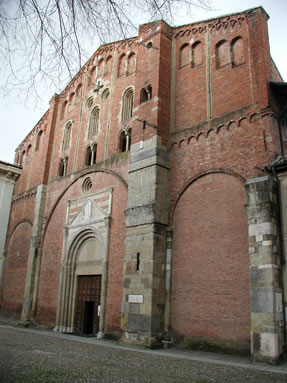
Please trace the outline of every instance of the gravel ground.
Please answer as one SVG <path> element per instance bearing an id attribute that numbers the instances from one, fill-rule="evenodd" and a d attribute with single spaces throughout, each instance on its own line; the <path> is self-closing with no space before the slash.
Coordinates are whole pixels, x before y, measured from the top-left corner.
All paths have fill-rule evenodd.
<path id="1" fill-rule="evenodd" d="M 102 346 L 77 342 L 44 335 L 40 332 L 35 334 L 11 328 L 0 328 L 0 383 L 32 383 L 36 382 L 53 383 L 59 382 L 80 383 L 84 382 L 111 383 L 124 383 L 128 382 L 143 383 L 157 382 L 162 383 L 212 383 L 216 382 L 225 383 L 287 383 L 287 378 L 286 374 L 280 374 L 233 367 L 153 355 L 129 350 L 123 350 Z"/>

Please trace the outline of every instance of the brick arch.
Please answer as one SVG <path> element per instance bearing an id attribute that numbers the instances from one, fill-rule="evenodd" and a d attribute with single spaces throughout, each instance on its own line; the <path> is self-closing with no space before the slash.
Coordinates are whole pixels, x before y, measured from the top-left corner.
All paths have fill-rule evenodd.
<path id="1" fill-rule="evenodd" d="M 244 45 L 243 38 L 240 36 L 236 36 L 231 42 L 230 49 L 231 51 L 232 65 L 235 66 L 241 65 L 245 61 L 244 54 Z"/>
<path id="2" fill-rule="evenodd" d="M 26 220 L 18 223 L 14 228 L 9 238 L 7 245 L 7 253 L 5 267 L 5 272 L 3 282 L 2 305 L 2 310 L 10 315 L 20 319 L 22 308 L 25 286 L 30 244 L 30 240 L 32 233 L 32 226 L 31 222 Z"/>
<path id="3" fill-rule="evenodd" d="M 230 169 L 226 169 L 217 168 L 213 169 L 209 169 L 211 170 L 201 172 L 197 174 L 191 178 L 182 186 L 177 195 L 173 206 L 171 209 L 170 220 L 170 225 L 173 225 L 173 218 L 176 207 L 179 201 L 188 187 L 200 178 L 205 176 L 209 174 L 218 173 L 228 174 L 233 176 L 237 178 L 241 181 L 242 185 L 245 181 L 245 179 L 241 174 L 237 173 Z"/>
<path id="4" fill-rule="evenodd" d="M 31 230 L 33 225 L 31 221 L 27 219 L 22 219 L 24 220 L 21 220 L 15 225 L 11 231 L 11 232 L 8 237 L 7 235 L 6 247 L 7 247 L 8 249 L 9 243 L 14 232 L 18 227 L 20 225 L 23 223 L 27 223 L 31 226 Z"/>
<path id="5" fill-rule="evenodd" d="M 179 62 L 179 68 L 181 68 L 189 64 L 190 62 L 190 55 L 191 49 L 189 44 L 187 42 L 180 47 Z"/>
<path id="6" fill-rule="evenodd" d="M 171 311 L 171 330 L 177 340 L 184 339 L 188 341 L 194 339 L 210 342 L 227 342 L 229 346 L 236 345 L 240 348 L 248 349 L 250 332 L 249 292 L 248 222 L 245 207 L 247 197 L 242 180 L 230 173 L 216 171 L 202 175 L 188 185 L 177 202 L 173 217 L 172 224 L 174 229 L 173 236 Z"/>
<path id="7" fill-rule="evenodd" d="M 218 42 L 215 47 L 216 63 L 216 68 L 218 69 L 228 64 L 230 60 L 229 53 L 229 46 L 227 41 L 226 40 L 222 40 Z"/>

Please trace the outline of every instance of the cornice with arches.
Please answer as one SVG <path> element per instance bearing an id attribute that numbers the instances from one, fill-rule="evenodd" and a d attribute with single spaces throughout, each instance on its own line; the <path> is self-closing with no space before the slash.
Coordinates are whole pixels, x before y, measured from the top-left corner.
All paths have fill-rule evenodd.
<path id="1" fill-rule="evenodd" d="M 17 203 L 23 200 L 25 200 L 30 199 L 35 197 L 37 193 L 37 187 L 34 188 L 19 194 L 14 195 L 13 200 L 12 198 L 12 203 Z"/>
<path id="2" fill-rule="evenodd" d="M 181 29 L 177 32 L 174 37 L 175 39 L 189 36 L 190 35 L 199 35 L 204 33 L 208 31 L 211 33 L 216 33 L 220 31 L 226 31 L 228 28 L 233 30 L 236 26 L 241 27 L 243 23 L 247 21 L 247 16 L 244 14 L 240 14 L 238 15 L 234 15 L 218 18 L 204 23 L 200 23 L 192 24 Z"/>
<path id="3" fill-rule="evenodd" d="M 205 122 L 199 125 L 181 130 L 177 132 L 172 132 L 172 137 L 170 143 L 170 147 L 172 151 L 176 147 L 180 148 L 183 143 L 189 144 L 193 143 L 197 143 L 200 137 L 207 139 L 211 133 L 218 134 L 221 129 L 226 129 L 228 132 L 231 128 L 235 128 L 236 133 L 236 128 L 241 127 L 246 123 L 254 125 L 255 124 L 260 124 L 266 116 L 274 116 L 276 119 L 276 116 L 269 107 L 265 107 L 259 111 L 250 111 L 246 110 L 244 114 L 240 114 L 237 116 L 235 116 L 236 112 L 234 112 L 232 118 L 228 119 L 227 117 L 225 121 L 221 118 L 220 118 Z"/>

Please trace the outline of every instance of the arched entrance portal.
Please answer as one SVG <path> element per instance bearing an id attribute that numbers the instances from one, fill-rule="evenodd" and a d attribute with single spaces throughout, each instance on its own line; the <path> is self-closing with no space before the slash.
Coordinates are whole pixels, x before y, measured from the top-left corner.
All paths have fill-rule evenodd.
<path id="1" fill-rule="evenodd" d="M 70 333 L 90 334 L 102 337 L 104 332 L 106 297 L 107 274 L 110 220 L 110 214 L 107 214 L 93 202 L 88 200 L 69 224 L 65 226 L 62 257 L 56 324 L 55 331 Z"/>

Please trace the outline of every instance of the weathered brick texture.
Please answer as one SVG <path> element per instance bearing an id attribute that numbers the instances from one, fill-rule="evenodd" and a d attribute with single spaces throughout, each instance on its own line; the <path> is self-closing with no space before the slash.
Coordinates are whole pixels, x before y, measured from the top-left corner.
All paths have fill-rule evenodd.
<path id="1" fill-rule="evenodd" d="M 172 285 L 172 303 L 171 326 L 177 337 L 228 341 L 248 344 L 250 324 L 249 311 L 249 268 L 247 218 L 244 206 L 247 202 L 244 187 L 242 180 L 232 175 L 221 173 L 212 173 L 195 180 L 186 190 L 178 201 L 173 218 L 174 234 Z"/>

